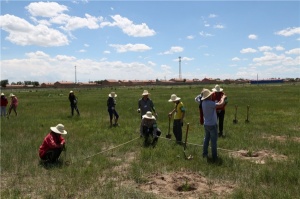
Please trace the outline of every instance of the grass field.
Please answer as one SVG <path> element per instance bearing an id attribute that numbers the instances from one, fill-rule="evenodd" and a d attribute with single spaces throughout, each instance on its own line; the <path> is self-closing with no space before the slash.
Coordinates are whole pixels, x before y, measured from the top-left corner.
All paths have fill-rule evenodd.
<path id="1" fill-rule="evenodd" d="M 221 85 L 230 100 L 226 109 L 224 129 L 226 137 L 218 140 L 218 153 L 222 161 L 217 164 L 208 163 L 201 155 L 204 131 L 199 122 L 198 106 L 194 99 L 204 87 L 211 89 L 214 85 L 163 87 L 124 87 L 96 89 L 74 89 L 75 94 L 79 99 L 78 107 L 82 115 L 70 117 L 70 108 L 68 100 L 69 89 L 30 90 L 4 91 L 7 97 L 11 91 L 19 98 L 18 117 L 12 113 L 9 119 L 1 117 L 1 198 L 140 198 L 292 198 L 300 198 L 300 124 L 299 120 L 300 104 L 300 84 L 285 84 L 281 85 Z M 155 148 L 143 146 L 143 140 L 139 136 L 140 115 L 136 112 L 138 100 L 144 89 L 148 90 L 158 112 L 158 127 L 162 130 L 162 134 Z M 45 168 L 39 164 L 38 149 L 51 126 L 55 126 L 59 123 L 64 124 L 68 134 L 64 136 L 67 144 L 67 151 L 61 155 L 61 164 Z M 171 141 L 165 139 L 168 129 L 168 113 L 174 106 L 167 101 L 173 93 L 182 98 L 187 111 L 183 128 L 184 137 L 187 123 L 190 123 L 188 142 L 186 153 L 194 158 L 190 160 L 185 160 L 182 146 L 175 144 L 174 134 Z M 107 97 L 112 90 L 118 94 L 116 108 L 120 116 L 119 127 L 109 128 L 109 120 L 106 104 Z M 249 123 L 245 123 L 247 106 L 250 106 Z M 238 123 L 233 125 L 236 104 L 238 106 L 237 115 Z M 69 166 L 62 163 L 66 160 L 71 161 Z"/>

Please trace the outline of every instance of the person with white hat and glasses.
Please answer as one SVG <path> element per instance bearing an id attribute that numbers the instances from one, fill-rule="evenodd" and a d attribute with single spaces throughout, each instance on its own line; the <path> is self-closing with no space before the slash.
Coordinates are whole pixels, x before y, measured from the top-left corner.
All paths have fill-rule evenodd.
<path id="1" fill-rule="evenodd" d="M 152 136 L 153 140 L 151 144 L 154 146 L 156 143 L 161 133 L 157 126 L 156 118 L 153 116 L 151 111 L 147 111 L 145 115 L 142 116 L 142 120 L 140 126 L 140 133 L 145 139 L 144 143 L 146 147 L 148 145 L 149 137 Z"/>
<path id="2" fill-rule="evenodd" d="M 203 89 L 201 95 L 202 93 L 202 99 L 201 97 L 202 102 L 202 106 L 204 121 L 204 125 L 205 135 L 203 145 L 203 158 L 208 158 L 208 150 L 209 142 L 211 142 L 211 146 L 212 158 L 214 162 L 218 159 L 217 150 L 218 129 L 217 120 L 216 108 L 218 108 L 224 105 L 224 100 L 226 96 L 224 94 L 222 97 L 219 102 L 216 102 L 212 101 L 212 94 L 214 93 L 207 89 Z"/>
<path id="3" fill-rule="evenodd" d="M 175 103 L 174 104 L 174 109 L 170 112 L 169 112 L 168 116 L 171 118 L 173 114 L 173 133 L 176 139 L 176 141 L 178 144 L 182 144 L 182 130 L 183 122 L 186 110 L 183 104 L 180 100 L 182 98 L 177 97 L 176 94 L 172 94 L 170 99 L 167 101 Z"/>
<path id="4" fill-rule="evenodd" d="M 137 112 L 140 113 L 141 113 L 141 119 L 143 115 L 144 115 L 149 111 L 150 111 L 155 115 L 156 119 L 158 115 L 157 115 L 154 105 L 153 101 L 149 98 L 150 93 L 146 90 L 144 90 L 142 94 L 142 99 L 141 97 L 138 101 L 138 108 Z"/>
<path id="5" fill-rule="evenodd" d="M 58 125 L 54 127 L 50 127 L 50 131 L 46 136 L 43 141 L 41 146 L 39 148 L 39 156 L 42 162 L 45 163 L 53 163 L 57 162 L 62 151 L 66 149 L 65 146 L 65 139 L 61 136 L 67 134 L 67 132 L 64 128 L 64 125 L 62 124 L 58 124 Z"/>

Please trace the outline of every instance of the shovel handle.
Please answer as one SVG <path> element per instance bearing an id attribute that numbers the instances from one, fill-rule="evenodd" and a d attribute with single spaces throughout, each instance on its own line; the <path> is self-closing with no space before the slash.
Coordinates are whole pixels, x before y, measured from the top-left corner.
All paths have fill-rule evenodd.
<path id="1" fill-rule="evenodd" d="M 187 141 L 188 133 L 189 127 L 189 123 L 187 123 L 186 135 L 185 139 L 184 150 L 186 149 Z"/>

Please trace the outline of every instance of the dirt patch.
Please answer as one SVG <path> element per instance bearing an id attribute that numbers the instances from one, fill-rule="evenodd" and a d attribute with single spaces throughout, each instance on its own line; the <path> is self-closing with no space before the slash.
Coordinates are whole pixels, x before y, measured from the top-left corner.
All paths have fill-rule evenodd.
<path id="1" fill-rule="evenodd" d="M 145 192 L 150 192 L 158 195 L 165 198 L 223 198 L 227 198 L 230 193 L 231 193 L 235 187 L 234 183 L 227 182 L 223 182 L 210 180 L 199 174 L 194 172 L 175 172 L 173 173 L 159 174 L 157 173 L 147 176 L 148 182 L 143 184 L 138 185 L 138 187 Z"/>
<path id="2" fill-rule="evenodd" d="M 264 139 L 267 139 L 273 141 L 285 142 L 289 139 L 296 142 L 300 142 L 300 137 L 296 137 L 280 136 L 276 136 L 272 135 L 270 136 L 263 136 Z"/>
<path id="3" fill-rule="evenodd" d="M 254 151 L 240 150 L 238 151 L 229 153 L 230 156 L 236 158 L 244 159 L 245 160 L 249 160 L 257 164 L 265 164 L 267 159 L 271 158 L 272 159 L 275 161 L 282 161 L 287 160 L 287 156 L 274 153 L 270 151 L 265 150 L 259 151 Z"/>

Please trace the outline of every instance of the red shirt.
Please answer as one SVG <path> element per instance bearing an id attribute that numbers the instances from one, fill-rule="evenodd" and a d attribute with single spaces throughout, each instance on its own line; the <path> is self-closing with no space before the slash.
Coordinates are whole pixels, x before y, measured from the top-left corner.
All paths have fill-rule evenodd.
<path id="1" fill-rule="evenodd" d="M 5 96 L 1 96 L 1 106 L 7 106 L 8 102 L 7 98 Z"/>
<path id="2" fill-rule="evenodd" d="M 66 143 L 63 137 L 59 134 L 57 134 L 51 131 L 44 139 L 42 144 L 39 149 L 39 156 L 42 157 L 46 154 L 46 152 L 52 149 L 59 148 L 61 148 L 61 145 Z"/>
<path id="3" fill-rule="evenodd" d="M 212 101 L 219 102 L 224 94 L 223 92 L 214 92 L 212 95 Z M 218 111 L 219 110 L 225 110 L 225 108 L 226 102 L 223 106 L 223 107 L 215 109 Z"/>

